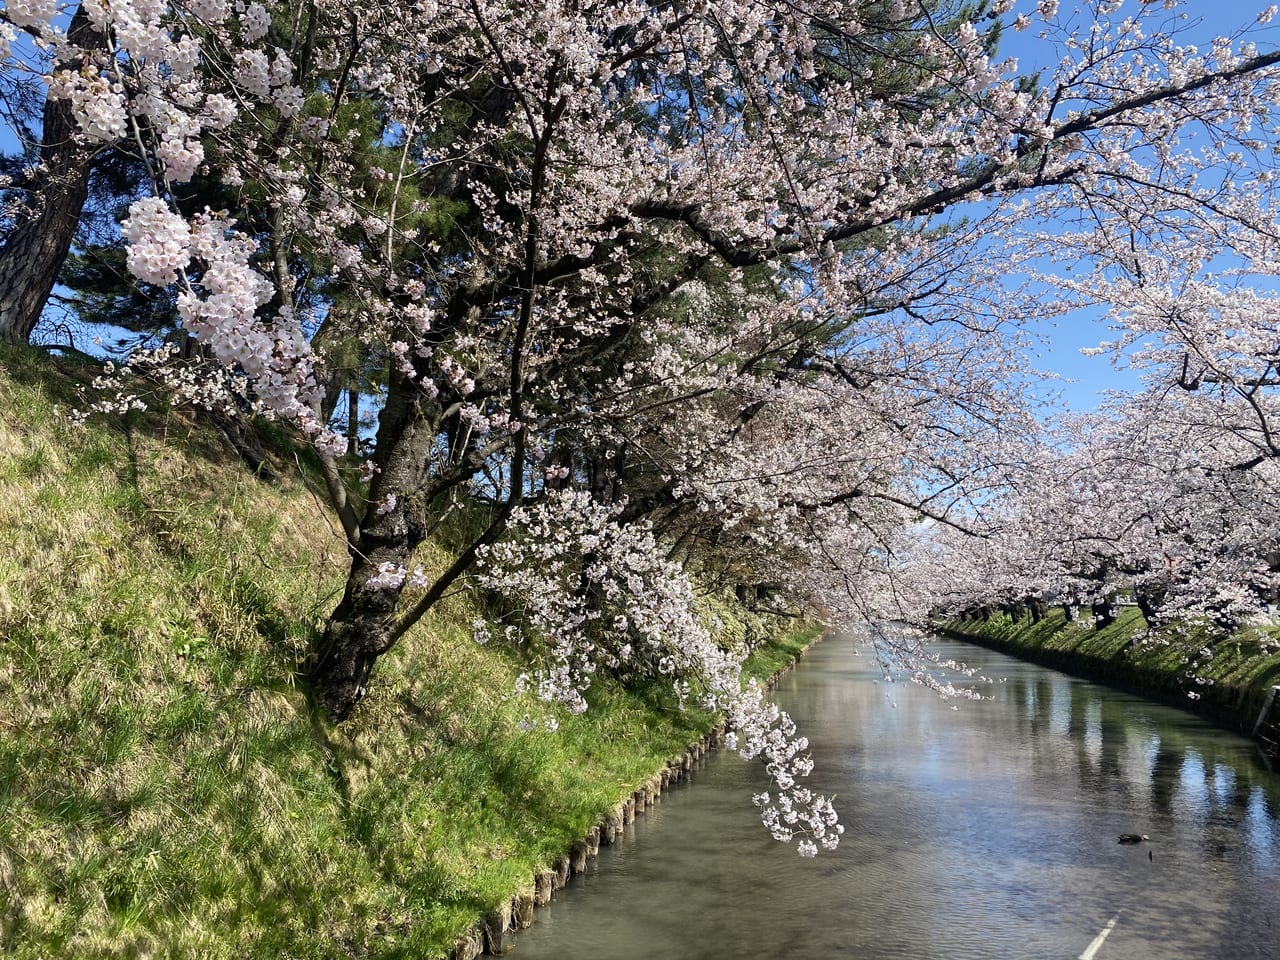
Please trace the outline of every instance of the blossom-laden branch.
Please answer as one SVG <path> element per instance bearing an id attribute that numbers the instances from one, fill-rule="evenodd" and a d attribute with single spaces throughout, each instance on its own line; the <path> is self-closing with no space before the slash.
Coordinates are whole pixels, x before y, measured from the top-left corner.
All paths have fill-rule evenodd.
<path id="1" fill-rule="evenodd" d="M 584 492 L 562 491 L 531 507 L 520 508 L 511 520 L 521 533 L 482 550 L 480 583 L 511 603 L 510 623 L 476 623 L 477 638 L 487 643 L 495 632 L 536 649 L 541 666 L 520 678 L 519 688 L 577 714 L 587 709 L 586 692 L 598 671 L 667 679 L 682 702 L 693 695 L 704 709 L 724 711 L 727 727 L 726 744 L 746 758 L 763 760 L 774 790 L 755 796 L 763 821 L 777 840 L 795 841 L 802 856 L 836 848 L 843 830 L 829 801 L 800 784 L 813 768 L 806 742 L 788 716 L 766 700 L 757 682 L 741 683 L 742 665 L 748 651 L 721 649 L 696 614 L 696 599 L 686 574 L 667 558 L 645 524 L 619 525 L 616 510 L 603 507 Z M 553 713 L 542 721 L 553 730 L 557 724 Z"/>
<path id="2" fill-rule="evenodd" d="M 943 530 L 986 533 L 970 551 L 1000 551 L 1005 497 L 1043 482 L 1020 326 L 1027 318 L 1107 294 L 1133 348 L 1154 330 L 1196 364 L 1192 379 L 1231 387 L 1232 462 L 1262 476 L 1275 432 L 1263 394 L 1276 352 L 1238 290 L 1217 305 L 1169 264 L 1209 265 L 1216 239 L 1271 274 L 1277 235 L 1268 192 L 1279 59 L 1240 36 L 1197 49 L 1155 29 L 1151 4 L 1115 21 L 1111 2 L 1059 20 L 1052 2 L 1035 14 L 1066 54 L 1054 77 L 1031 83 L 994 55 L 995 23 L 1031 24 L 1009 4 L 770 2 L 525 4 L 501 0 L 413 3 L 85 0 L 105 50 L 76 50 L 46 0 L 17 0 L 5 6 L 0 57 L 70 104 L 82 138 L 136 155 L 152 183 L 121 223 L 131 275 L 175 294 L 180 325 L 201 343 L 219 391 L 188 390 L 286 420 L 313 445 L 352 560 L 346 586 L 315 653 L 311 684 L 332 720 L 356 712 L 377 663 L 437 601 L 482 565 L 481 585 L 525 600 L 525 630 L 545 646 L 548 668 L 529 683 L 575 708 L 590 670 L 632 663 L 692 686 L 728 714 L 746 753 L 765 756 L 775 781 L 764 815 L 774 833 L 835 842 L 829 805 L 795 786 L 805 748 L 693 619 L 689 578 L 784 595 L 791 608 L 826 609 L 833 620 L 923 618 L 947 578 L 914 575 L 942 555 Z M 337 369 L 377 385 L 377 427 L 361 463 L 328 422 Z M 453 533 L 456 560 L 434 579 L 419 572 L 414 551 L 444 530 Z M 1093 532 L 1095 545 L 1150 525 L 1157 540 L 1180 528 L 1169 519 L 1137 522 L 1132 513 Z M 1036 275 L 1054 256 L 1090 265 L 1087 280 Z M 1077 556 L 1056 571 L 1080 581 L 1123 559 L 1104 552 L 1092 570 Z M 1248 328 L 1247 363 L 1223 346 Z M 50 57 L 22 60 L 21 32 Z M 1022 553 L 1018 577 L 1051 572 Z M 1194 397 L 1181 408 L 1208 424 L 1207 406 Z M 614 609 L 607 641 L 594 613 Z M 1045 234 L 1044 219 L 1072 226 Z"/>

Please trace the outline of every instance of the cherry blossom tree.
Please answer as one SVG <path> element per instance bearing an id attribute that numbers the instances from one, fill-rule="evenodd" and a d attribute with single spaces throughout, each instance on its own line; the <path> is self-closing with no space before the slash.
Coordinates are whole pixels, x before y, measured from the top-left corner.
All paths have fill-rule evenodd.
<path id="1" fill-rule="evenodd" d="M 1273 229 L 1264 182 L 1240 176 L 1271 141 L 1278 53 L 1260 53 L 1239 36 L 1200 51 L 1180 43 L 1149 4 L 1123 16 L 1111 1 L 1059 20 L 1055 2 L 1018 14 L 1006 0 L 986 10 L 903 3 L 518 4 L 486 0 L 377 7 L 347 2 L 86 0 L 82 12 L 104 47 L 79 42 L 46 0 L 8 2 L 2 53 L 16 71 L 15 43 L 36 43 L 49 57 L 33 62 L 55 102 L 69 105 L 82 144 L 126 142 L 147 165 L 151 188 L 120 224 L 133 277 L 173 291 L 183 328 L 204 346 L 203 365 L 167 374 L 171 384 L 208 404 L 220 393 L 289 423 L 313 446 L 352 559 L 345 591 L 318 644 L 311 682 L 332 720 L 346 719 L 364 696 L 375 664 L 464 575 L 524 602 L 519 632 L 546 645 L 550 666 L 530 687 L 574 709 L 594 665 L 635 661 L 725 709 L 747 754 L 767 756 L 779 793 L 761 803 L 775 834 L 802 838 L 805 853 L 837 836 L 827 803 L 794 787 L 808 763 L 789 723 L 739 687 L 737 662 L 690 620 L 690 575 L 775 584 L 837 616 L 885 617 L 905 603 L 900 557 L 922 524 L 964 529 L 1023 467 L 1030 428 L 1014 334 L 1044 282 L 1010 295 L 1000 276 L 1055 254 L 1098 265 L 1092 280 L 1057 285 L 1076 300 L 1099 296 L 1097 282 L 1191 240 L 1247 232 L 1262 264 Z M 359 462 L 329 426 L 324 394 L 339 343 L 388 369 L 372 453 Z M 1061 37 L 1065 60 L 1049 82 L 1028 82 L 991 54 L 999 28 L 1033 26 Z M 414 565 L 415 550 L 440 530 L 468 531 L 445 570 L 429 578 Z M 193 177 L 217 182 L 226 208 L 190 210 Z M 1034 224 L 1070 216 L 1080 224 L 1060 241 Z M 163 349 L 138 360 L 154 367 L 177 362 Z"/>
<path id="2" fill-rule="evenodd" d="M 1024 211 L 1057 219 L 1058 230 L 1025 235 L 1017 260 L 1058 293 L 1060 307 L 1088 305 L 1103 310 L 1117 337 L 1096 350 L 1140 371 L 1147 387 L 1139 395 L 1117 398 L 1098 414 L 1068 423 L 1066 434 L 1031 460 L 1009 502 L 983 563 L 996 573 L 971 592 L 978 606 L 1010 602 L 1047 589 L 1077 606 L 1089 603 L 1101 623 L 1110 617 L 1107 597 L 1123 584 L 1151 622 L 1190 618 L 1220 633 L 1266 618 L 1265 604 L 1274 599 L 1275 397 L 1274 251 L 1277 237 L 1270 192 L 1275 138 L 1268 111 L 1239 110 L 1225 89 L 1218 94 L 1221 111 L 1193 112 L 1171 102 L 1162 107 L 1149 135 L 1127 144 L 1113 180 L 1091 184 L 1086 198 L 1078 181 L 1067 188 L 1083 200 L 1064 228 L 1062 195 L 1037 197 Z M 1213 42 L 1211 57 L 1226 64 L 1253 50 L 1223 37 Z M 1186 47 L 1154 69 L 1185 76 Z M 1258 19 L 1266 23 L 1276 11 L 1267 8 Z"/>
<path id="3" fill-rule="evenodd" d="M 939 550 L 939 561 L 969 573 L 953 579 L 950 597 L 935 596 L 937 609 L 1006 608 L 1036 594 L 1058 597 L 1072 616 L 1091 611 L 1101 627 L 1111 620 L 1110 599 L 1116 593 L 1131 595 L 1151 626 L 1190 621 L 1205 625 L 1217 639 L 1243 625 L 1268 621 L 1267 604 L 1273 601 L 1277 537 L 1275 466 L 1269 461 L 1242 470 L 1237 461 L 1250 448 L 1204 418 L 1203 398 L 1160 392 L 1120 400 L 1072 423 L 1073 442 L 1060 437 L 1040 450 L 1000 502 L 992 504 L 981 545 L 953 539 Z"/>

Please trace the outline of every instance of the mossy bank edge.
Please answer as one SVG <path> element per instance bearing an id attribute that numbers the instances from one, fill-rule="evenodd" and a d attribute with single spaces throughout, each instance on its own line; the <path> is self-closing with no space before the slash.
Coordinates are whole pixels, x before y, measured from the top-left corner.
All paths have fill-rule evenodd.
<path id="1" fill-rule="evenodd" d="M 1001 611 L 935 621 L 936 633 L 972 643 L 1195 712 L 1210 721 L 1256 739 L 1266 755 L 1280 757 L 1280 703 L 1272 690 L 1280 681 L 1280 647 L 1271 631 L 1243 630 L 1215 642 L 1206 639 L 1205 629 L 1186 625 L 1150 629 L 1137 607 L 1121 607 L 1115 621 L 1101 628 L 1068 617 L 1060 607 L 1054 607 L 1037 620 L 1029 613 L 1016 617 Z"/>

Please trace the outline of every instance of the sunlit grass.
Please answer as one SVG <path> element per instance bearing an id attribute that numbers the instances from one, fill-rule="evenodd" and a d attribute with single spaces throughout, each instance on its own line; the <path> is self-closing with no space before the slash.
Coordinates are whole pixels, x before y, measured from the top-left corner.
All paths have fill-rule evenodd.
<path id="1" fill-rule="evenodd" d="M 379 666 L 370 695 L 351 722 L 334 729 L 313 712 L 300 672 L 310 645 L 343 585 L 346 548 L 296 473 L 276 487 L 252 477 L 214 435 L 177 411 L 147 413 L 122 429 L 72 427 L 62 414 L 75 404 L 75 368 L 53 375 L 41 355 L 0 346 L 0 955 L 22 958 L 73 957 L 439 957 L 482 914 L 513 895 L 624 796 L 707 729 L 712 717 L 676 710 L 663 689 L 626 691 L 600 682 L 587 716 L 566 718 L 557 734 L 519 729 L 529 704 L 512 696 L 519 652 L 472 643 L 469 628 L 478 608 L 465 594 L 449 598 Z M 746 615 L 721 600 L 707 605 L 732 642 L 758 644 L 777 623 Z M 757 653 L 756 670 L 767 675 L 793 654 L 787 647 Z M 427 550 L 423 565 L 446 563 L 439 550 Z"/>
<path id="2" fill-rule="evenodd" d="M 1038 623 L 1027 616 L 1017 620 L 998 612 L 985 621 L 950 620 L 945 629 L 1003 647 L 1046 663 L 1082 673 L 1204 712 L 1220 721 L 1250 729 L 1268 689 L 1280 681 L 1280 648 L 1253 628 L 1246 628 L 1227 638 L 1211 637 L 1203 624 L 1181 623 L 1150 629 L 1137 607 L 1120 607 L 1115 622 L 1100 630 L 1081 620 L 1068 621 L 1061 607 L 1052 607 Z"/>

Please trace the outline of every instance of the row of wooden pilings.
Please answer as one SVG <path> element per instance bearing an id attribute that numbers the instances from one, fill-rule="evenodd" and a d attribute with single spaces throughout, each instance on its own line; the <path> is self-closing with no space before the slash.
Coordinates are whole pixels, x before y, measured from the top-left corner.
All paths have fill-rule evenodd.
<path id="1" fill-rule="evenodd" d="M 573 842 L 567 854 L 561 856 L 548 868 L 535 873 L 529 886 L 486 916 L 457 941 L 450 956 L 451 960 L 473 960 L 486 954 L 499 955 L 506 953 L 513 945 L 512 933 L 530 927 L 534 921 L 534 907 L 547 905 L 555 892 L 563 888 L 572 876 L 585 872 L 590 860 L 597 856 L 601 847 L 610 845 L 620 838 L 625 827 L 654 805 L 665 789 L 685 779 L 709 752 L 722 744 L 725 728 L 722 722 L 633 791 L 631 795 L 616 805 L 583 837 Z M 795 665 L 793 660 L 770 677 L 765 686 L 771 687 Z"/>
<path id="2" fill-rule="evenodd" d="M 520 892 L 485 917 L 456 943 L 451 955 L 452 960 L 473 960 L 485 954 L 501 955 L 512 946 L 511 934 L 533 924 L 534 908 L 549 903 L 554 892 L 563 888 L 570 878 L 585 871 L 591 859 L 597 856 L 601 847 L 610 845 L 620 838 L 625 827 L 654 805 L 665 789 L 685 779 L 710 751 L 721 744 L 724 729 L 722 724 L 693 744 L 614 807 L 581 838 L 573 842 L 568 853 L 559 857 L 550 867 L 534 874 L 530 888 Z"/>

